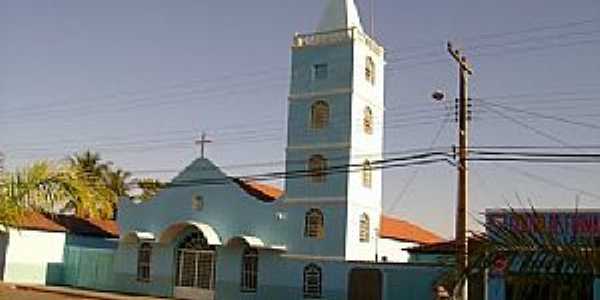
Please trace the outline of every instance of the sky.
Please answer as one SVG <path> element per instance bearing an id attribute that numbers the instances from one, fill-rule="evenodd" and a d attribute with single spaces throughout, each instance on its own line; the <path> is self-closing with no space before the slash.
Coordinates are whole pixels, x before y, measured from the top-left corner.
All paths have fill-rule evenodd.
<path id="1" fill-rule="evenodd" d="M 214 142 L 207 149 L 208 157 L 234 176 L 283 170 L 290 66 L 290 47 L 294 32 L 313 32 L 325 7 L 325 0 L 197 1 L 132 0 L 128 1 L 26 0 L 0 0 L 0 147 L 7 169 L 21 168 L 39 159 L 58 160 L 88 147 L 121 168 L 131 170 L 136 177 L 170 178 L 199 155 L 193 141 L 204 130 Z M 394 153 L 435 146 L 448 147 L 456 143 L 456 128 L 452 110 L 457 88 L 456 69 L 445 50 L 446 40 L 451 40 L 467 54 L 476 71 L 471 79 L 471 96 L 474 100 L 470 145 L 580 146 L 600 144 L 600 96 L 600 3 L 596 0 L 374 1 L 375 38 L 387 49 L 386 90 L 385 153 Z M 484 208 L 530 205 L 547 208 L 599 207 L 600 201 L 599 166 L 595 165 L 552 165 L 480 162 L 471 164 L 470 191 L 471 228 L 476 229 Z M 452 237 L 456 196 L 456 171 L 451 165 L 437 164 L 428 166 L 392 169 L 384 171 L 384 212 L 424 226 L 446 237 Z M 357 0 L 365 28 L 369 29 L 369 1 Z M 436 88 L 447 92 L 449 102 L 435 103 L 429 96 Z M 579 149 L 571 151 L 592 153 L 598 149 Z"/>

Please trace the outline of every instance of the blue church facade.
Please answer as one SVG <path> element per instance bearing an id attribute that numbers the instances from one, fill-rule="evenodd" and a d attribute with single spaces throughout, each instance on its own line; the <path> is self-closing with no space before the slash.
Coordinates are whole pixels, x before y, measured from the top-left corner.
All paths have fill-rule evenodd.
<path id="1" fill-rule="evenodd" d="M 383 243 L 381 223 L 382 179 L 381 170 L 371 163 L 382 159 L 384 104 L 384 49 L 363 31 L 357 9 L 352 0 L 330 0 L 315 34 L 297 35 L 293 37 L 291 82 L 289 98 L 288 141 L 286 151 L 286 174 L 300 174 L 286 178 L 284 194 L 277 195 L 265 190 L 266 186 L 230 178 L 211 161 L 203 157 L 196 160 L 178 175 L 154 199 L 141 203 L 125 200 L 119 206 L 120 242 L 114 256 L 114 282 L 116 291 L 189 299 L 432 299 L 434 283 L 446 267 L 435 264 L 402 264 L 380 263 L 383 245 L 403 246 L 404 238 L 392 236 Z"/>

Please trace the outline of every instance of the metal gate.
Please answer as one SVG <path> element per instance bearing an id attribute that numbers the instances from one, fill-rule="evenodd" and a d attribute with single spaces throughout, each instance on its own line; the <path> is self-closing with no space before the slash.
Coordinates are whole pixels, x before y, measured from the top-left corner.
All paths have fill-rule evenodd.
<path id="1" fill-rule="evenodd" d="M 177 269 L 174 293 L 175 298 L 180 299 L 211 300 L 215 300 L 215 271 L 216 251 L 208 246 L 203 236 L 198 232 L 187 237 L 180 245 L 177 250 L 176 271 Z"/>

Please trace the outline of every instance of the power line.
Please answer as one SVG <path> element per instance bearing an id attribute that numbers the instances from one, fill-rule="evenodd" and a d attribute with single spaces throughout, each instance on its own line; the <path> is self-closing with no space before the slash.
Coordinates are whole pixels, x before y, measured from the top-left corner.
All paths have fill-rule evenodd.
<path id="1" fill-rule="evenodd" d="M 562 182 L 554 180 L 535 174 L 513 167 L 502 165 L 497 165 L 525 177 L 545 184 L 552 187 L 557 188 L 557 187 L 564 190 L 575 192 L 600 200 L 600 195 L 595 193 L 591 192 L 578 188 L 574 188 L 566 185 Z"/>
<path id="2" fill-rule="evenodd" d="M 584 25 L 593 24 L 600 21 L 600 18 L 589 18 L 587 19 L 557 23 L 550 24 L 546 25 L 534 26 L 522 29 L 515 30 L 482 34 L 467 36 L 460 40 L 468 41 L 471 43 L 483 40 L 496 39 L 517 35 L 538 32 L 561 29 L 576 27 Z M 444 44 L 445 44 L 445 41 L 442 42 L 428 43 L 420 45 L 409 46 L 397 49 L 396 51 L 414 49 L 427 49 Z"/>
<path id="3" fill-rule="evenodd" d="M 507 110 L 513 112 L 522 113 L 544 119 L 557 121 L 569 124 L 574 125 L 595 129 L 600 129 L 600 126 L 593 124 L 577 121 L 571 120 L 556 116 L 552 116 L 543 114 L 537 112 L 533 112 L 522 109 L 511 107 L 506 105 L 493 103 L 485 101 L 486 100 L 479 99 L 479 101 L 483 102 L 489 105 Z"/>
<path id="4" fill-rule="evenodd" d="M 485 109 L 497 114 L 503 118 L 504 118 L 513 122 L 518 125 L 527 129 L 538 135 L 553 141 L 560 144 L 564 146 L 569 146 L 569 144 L 553 135 L 529 125 L 523 122 L 518 119 L 512 117 L 488 106 L 486 106 Z"/>
<path id="5" fill-rule="evenodd" d="M 392 203 L 392 205 L 389 209 L 389 211 L 393 211 L 405 196 L 407 193 L 410 187 L 414 182 L 419 174 L 421 169 L 415 169 L 409 178 L 405 183 L 396 197 Z M 430 144 L 430 148 L 434 146 L 437 141 L 440 137 L 443 131 L 449 123 L 449 119 L 445 119 L 440 125 L 433 138 Z"/>

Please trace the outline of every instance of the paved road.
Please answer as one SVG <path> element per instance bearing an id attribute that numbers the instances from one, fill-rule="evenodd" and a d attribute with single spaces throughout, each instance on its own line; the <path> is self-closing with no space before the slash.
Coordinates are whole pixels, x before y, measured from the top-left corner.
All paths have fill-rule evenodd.
<path id="1" fill-rule="evenodd" d="M 81 300 L 86 298 L 78 298 L 70 297 L 62 295 L 50 293 L 45 293 L 32 291 L 28 291 L 16 289 L 9 286 L 4 285 L 0 285 L 0 300 Z"/>

